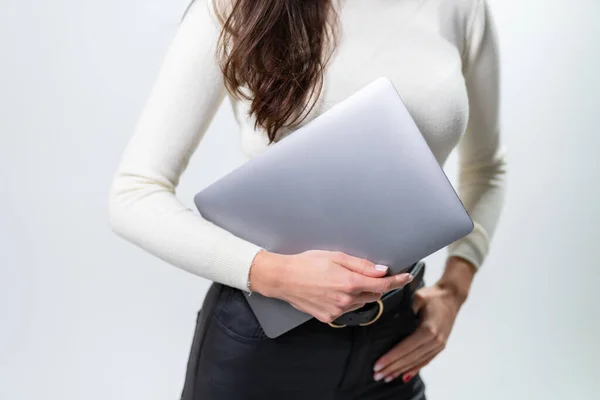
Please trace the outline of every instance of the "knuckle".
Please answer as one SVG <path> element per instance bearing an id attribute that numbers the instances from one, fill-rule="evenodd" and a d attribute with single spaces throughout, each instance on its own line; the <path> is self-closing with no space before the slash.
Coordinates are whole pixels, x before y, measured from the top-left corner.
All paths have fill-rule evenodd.
<path id="1" fill-rule="evenodd" d="M 369 264 L 368 260 L 364 259 L 365 258 L 360 258 L 359 261 L 360 265 L 360 269 L 363 273 L 367 271 L 369 266 Z"/>
<path id="2" fill-rule="evenodd" d="M 350 274 L 346 280 L 343 285 L 343 291 L 346 293 L 352 293 L 358 290 L 359 286 L 359 283 L 356 277 L 352 274 Z"/>
<path id="3" fill-rule="evenodd" d="M 337 318 L 345 312 L 345 311 L 343 308 L 339 307 L 335 307 L 332 313 L 332 318 L 335 319 Z"/>
<path id="4" fill-rule="evenodd" d="M 390 290 L 391 290 L 392 284 L 392 280 L 390 279 L 385 279 L 382 283 L 381 285 L 380 292 L 384 293 Z"/>
<path id="5" fill-rule="evenodd" d="M 437 331 L 433 326 L 428 324 L 429 325 L 424 325 L 424 328 L 425 332 L 429 339 L 436 339 L 437 335 Z"/>
<path id="6" fill-rule="evenodd" d="M 332 321 L 328 321 L 327 315 L 322 313 L 318 313 L 320 314 L 315 315 L 315 318 L 319 320 L 320 322 L 327 323 Z"/>
<path id="7" fill-rule="evenodd" d="M 353 305 L 354 304 L 354 300 L 352 296 L 347 296 L 347 295 L 342 298 L 342 302 L 341 306 L 345 309 Z"/>
<path id="8" fill-rule="evenodd" d="M 331 314 L 325 314 L 323 317 L 322 323 L 323 322 L 328 323 L 332 322 L 337 318 Z"/>
<path id="9" fill-rule="evenodd" d="M 439 333 L 435 336 L 435 340 L 439 346 L 440 345 L 443 349 L 445 347 L 446 343 L 446 339 L 443 334 Z"/>
<path id="10" fill-rule="evenodd" d="M 345 308 L 349 307 L 352 303 L 352 297 L 346 294 L 339 294 L 336 299 L 336 304 L 341 307 L 344 308 Z"/>
<path id="11" fill-rule="evenodd" d="M 321 322 L 328 323 L 333 322 L 337 317 L 338 316 L 334 313 L 336 312 L 329 311 L 327 312 L 323 312 L 321 316 Z"/>
<path id="12" fill-rule="evenodd" d="M 331 260 L 337 263 L 343 263 L 346 257 L 345 253 L 344 253 L 340 251 L 333 251 L 331 254 Z"/>

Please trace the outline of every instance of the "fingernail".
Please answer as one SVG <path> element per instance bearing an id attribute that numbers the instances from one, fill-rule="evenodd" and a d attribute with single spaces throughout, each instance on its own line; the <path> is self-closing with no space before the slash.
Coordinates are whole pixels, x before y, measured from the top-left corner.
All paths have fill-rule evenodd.
<path id="1" fill-rule="evenodd" d="M 375 264 L 375 268 L 376 270 L 386 272 L 388 269 L 388 267 L 384 265 L 377 264 L 376 266 Z"/>
<path id="2" fill-rule="evenodd" d="M 398 279 L 400 281 L 405 281 L 403 280 L 407 279 L 407 283 L 409 283 L 415 278 L 412 275 L 408 274 L 401 274 L 396 276 L 398 276 L 397 280 Z"/>
<path id="3" fill-rule="evenodd" d="M 373 369 L 374 369 L 374 372 L 377 372 L 383 368 L 383 365 L 381 364 L 376 364 Z"/>
<path id="4" fill-rule="evenodd" d="M 381 380 L 381 379 L 383 376 L 383 374 L 379 373 L 374 375 L 374 380 L 377 381 Z"/>
<path id="5" fill-rule="evenodd" d="M 389 376 L 385 378 L 385 382 L 388 383 L 394 378 L 391 376 Z"/>
<path id="6" fill-rule="evenodd" d="M 403 382 L 406 383 L 412 378 L 412 375 L 410 374 L 405 374 L 403 377 Z"/>

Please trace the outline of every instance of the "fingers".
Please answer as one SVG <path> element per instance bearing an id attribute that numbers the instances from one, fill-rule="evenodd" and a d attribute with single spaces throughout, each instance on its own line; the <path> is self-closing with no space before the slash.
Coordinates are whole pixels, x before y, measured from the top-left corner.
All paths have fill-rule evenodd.
<path id="1" fill-rule="evenodd" d="M 341 294 L 337 296 L 336 307 L 334 307 L 333 312 L 329 314 L 326 318 L 330 318 L 325 322 L 331 322 L 342 314 L 362 308 L 365 304 L 374 302 L 380 299 L 382 295 L 375 293 L 371 293 L 366 292 L 355 295 L 349 295 Z"/>
<path id="2" fill-rule="evenodd" d="M 380 299 L 381 295 L 379 293 L 361 292 L 357 294 L 338 293 L 334 296 L 333 301 L 334 308 L 333 313 L 337 313 L 338 315 L 361 308 L 363 306 L 367 303 L 371 303 L 376 301 Z"/>
<path id="3" fill-rule="evenodd" d="M 340 252 L 334 252 L 332 259 L 334 263 L 338 264 L 359 275 L 351 277 L 350 281 L 345 289 L 346 293 L 370 292 L 375 293 L 384 293 L 404 286 L 413 280 L 413 276 L 407 273 L 398 274 L 390 276 L 385 276 L 389 269 L 386 265 L 376 265 L 368 260 L 356 257 Z"/>
<path id="4" fill-rule="evenodd" d="M 368 292 L 376 294 L 382 294 L 395 289 L 404 287 L 404 286 L 412 281 L 413 277 L 407 273 L 403 273 L 386 277 L 376 278 L 369 277 L 358 274 L 349 275 L 347 281 L 343 284 L 342 291 L 349 294 L 357 294 L 363 292 Z"/>
<path id="5" fill-rule="evenodd" d="M 439 353 L 433 353 L 421 363 L 415 367 L 413 367 L 409 370 L 402 374 L 402 378 L 404 382 L 408 382 L 411 378 L 415 376 L 419 373 L 421 369 L 428 365 Z M 396 377 L 400 374 L 396 373 L 395 376 Z"/>
<path id="6" fill-rule="evenodd" d="M 388 267 L 383 265 L 377 265 L 365 259 L 356 257 L 340 252 L 334 252 L 332 259 L 335 263 L 340 265 L 350 270 L 359 274 L 375 278 L 382 277 L 386 275 L 388 271 Z"/>
<path id="7" fill-rule="evenodd" d="M 375 364 L 374 369 L 375 373 L 374 378 L 376 380 L 392 377 L 396 377 L 400 374 L 405 373 L 419 367 L 439 353 L 445 348 L 445 341 L 432 334 L 432 330 L 427 325 L 421 325 L 415 332 L 379 359 Z M 390 378 L 388 381 L 394 378 Z"/>
<path id="8" fill-rule="evenodd" d="M 416 350 L 424 344 L 428 342 L 428 338 L 419 328 L 412 334 L 397 345 L 377 360 L 374 366 L 374 371 L 378 372 L 382 371 L 397 360 L 401 359 Z"/>
<path id="9" fill-rule="evenodd" d="M 407 273 L 402 273 L 386 277 L 380 278 L 360 277 L 356 279 L 356 289 L 363 291 L 375 293 L 385 293 L 392 290 L 403 287 L 413 280 L 413 276 Z"/>
<path id="10" fill-rule="evenodd" d="M 438 347 L 433 349 L 412 364 L 408 366 L 402 367 L 393 373 L 396 378 L 399 374 L 413 376 L 422 368 L 429 364 L 443 349 Z"/>
<path id="11" fill-rule="evenodd" d="M 408 371 L 423 363 L 437 354 L 442 351 L 442 347 L 427 343 L 421 346 L 402 358 L 396 360 L 375 374 L 374 379 L 376 380 L 385 379 L 388 381 L 396 377 L 400 374 Z"/>
<path id="12" fill-rule="evenodd" d="M 411 379 L 418 374 L 419 371 L 427 365 L 438 355 L 440 351 L 433 350 L 428 354 L 423 357 L 416 366 L 412 366 L 407 369 L 399 369 L 392 372 L 388 375 L 383 378 L 385 382 L 389 382 L 401 376 L 402 376 L 402 380 L 406 383 Z"/>
<path id="13" fill-rule="evenodd" d="M 363 304 L 375 302 L 380 299 L 381 299 L 381 294 L 379 293 L 366 292 L 362 292 L 354 296 L 354 300 L 356 304 L 360 304 L 365 305 Z"/>
<path id="14" fill-rule="evenodd" d="M 381 298 L 381 295 L 378 293 L 363 292 L 353 296 L 347 302 L 352 304 L 344 308 L 344 312 L 348 312 L 356 310 L 362 308 L 366 304 L 375 302 Z"/>

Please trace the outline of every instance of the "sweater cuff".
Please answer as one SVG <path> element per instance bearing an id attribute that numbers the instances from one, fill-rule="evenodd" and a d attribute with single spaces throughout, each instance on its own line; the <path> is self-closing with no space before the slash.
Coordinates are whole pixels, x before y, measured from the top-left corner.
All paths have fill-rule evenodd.
<path id="1" fill-rule="evenodd" d="M 472 263 L 477 269 L 481 266 L 488 253 L 489 247 L 489 238 L 487 233 L 483 227 L 475 221 L 474 223 L 474 228 L 471 233 L 448 246 L 448 256 L 455 256 L 460 257 Z"/>
<path id="2" fill-rule="evenodd" d="M 224 275 L 220 283 L 248 292 L 248 282 L 250 269 L 255 256 L 263 248 L 250 242 L 242 240 L 234 237 L 234 239 L 220 247 L 227 250 L 215 254 L 212 261 L 216 265 L 220 265 Z"/>

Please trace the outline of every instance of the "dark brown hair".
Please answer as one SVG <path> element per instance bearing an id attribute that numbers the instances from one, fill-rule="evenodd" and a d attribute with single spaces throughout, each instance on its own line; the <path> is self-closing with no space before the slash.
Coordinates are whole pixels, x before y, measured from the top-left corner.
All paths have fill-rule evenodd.
<path id="1" fill-rule="evenodd" d="M 276 141 L 278 131 L 284 127 L 292 127 L 302 121 L 314 106 L 322 89 L 324 69 L 335 47 L 337 17 L 331 0 L 213 0 L 214 9 L 222 25 L 217 51 L 217 57 L 220 63 L 227 89 L 234 97 L 251 101 L 249 113 L 255 117 L 255 128 L 259 126 L 265 129 L 271 142 Z"/>

